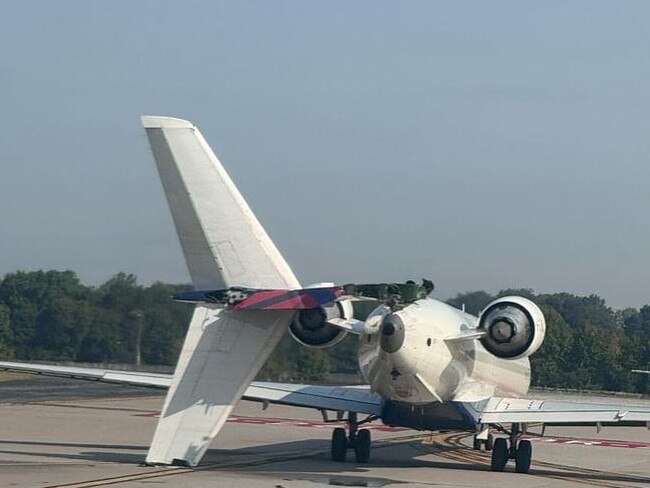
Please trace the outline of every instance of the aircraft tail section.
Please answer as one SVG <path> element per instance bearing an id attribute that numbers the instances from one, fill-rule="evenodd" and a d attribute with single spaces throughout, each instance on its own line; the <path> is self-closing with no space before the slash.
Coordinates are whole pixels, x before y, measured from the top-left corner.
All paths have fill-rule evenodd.
<path id="1" fill-rule="evenodd" d="M 145 116 L 142 121 L 147 133 L 173 219 L 195 290 L 210 290 L 234 287 L 293 290 L 300 288 L 299 282 L 196 127 L 188 121 L 173 118 Z M 275 347 L 293 316 L 295 310 L 228 310 L 209 303 L 198 303 L 195 309 L 147 458 L 147 463 L 196 465 L 210 445 L 235 405 Z"/>

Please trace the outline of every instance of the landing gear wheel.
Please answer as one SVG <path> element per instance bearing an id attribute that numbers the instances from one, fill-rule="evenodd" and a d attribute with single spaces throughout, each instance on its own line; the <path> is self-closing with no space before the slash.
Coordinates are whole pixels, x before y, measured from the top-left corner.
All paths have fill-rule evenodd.
<path id="1" fill-rule="evenodd" d="M 476 450 L 480 450 L 482 441 L 475 435 L 473 439 L 473 449 Z"/>
<path id="2" fill-rule="evenodd" d="M 355 443 L 354 450 L 355 448 L 356 462 L 359 463 L 367 463 L 370 457 L 371 441 L 371 437 L 369 429 L 360 429 L 357 433 Z"/>
<path id="3" fill-rule="evenodd" d="M 332 434 L 331 445 L 331 454 L 332 460 L 339 462 L 345 462 L 347 453 L 348 441 L 346 431 L 344 428 L 338 427 L 340 428 L 335 428 Z"/>
<path id="4" fill-rule="evenodd" d="M 528 473 L 531 464 L 532 452 L 532 446 L 530 440 L 523 440 L 519 442 L 515 455 L 515 471 L 518 473 Z"/>
<path id="5" fill-rule="evenodd" d="M 509 452 L 506 440 L 505 438 L 497 438 L 494 442 L 492 453 L 491 462 L 491 471 L 503 471 L 507 462 L 509 456 Z"/>
<path id="6" fill-rule="evenodd" d="M 487 439 L 485 442 L 485 447 L 486 451 L 492 451 L 494 444 L 494 436 L 491 434 L 489 434 Z"/>

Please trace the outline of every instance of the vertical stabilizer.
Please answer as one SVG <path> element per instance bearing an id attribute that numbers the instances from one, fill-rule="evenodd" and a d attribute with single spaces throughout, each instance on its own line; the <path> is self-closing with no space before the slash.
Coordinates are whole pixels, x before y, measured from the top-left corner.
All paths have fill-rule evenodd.
<path id="1" fill-rule="evenodd" d="M 194 287 L 199 290 L 239 286 L 284 289 L 300 288 L 300 284 L 283 258 L 252 212 L 197 128 L 187 121 L 173 118 L 145 116 L 141 119 L 146 130 Z M 276 345 L 293 315 L 293 311 L 252 311 L 236 312 L 199 305 L 195 309 L 147 458 L 148 463 L 165 464 L 180 463 L 192 466 L 197 464 L 225 422 L 232 409 Z"/>
<path id="2" fill-rule="evenodd" d="M 188 121 L 165 117 L 143 116 L 142 121 L 148 136 L 193 284 L 196 289 L 212 289 L 239 286 L 282 289 L 299 287 L 299 283 L 288 265 L 255 216 L 198 129 Z"/>

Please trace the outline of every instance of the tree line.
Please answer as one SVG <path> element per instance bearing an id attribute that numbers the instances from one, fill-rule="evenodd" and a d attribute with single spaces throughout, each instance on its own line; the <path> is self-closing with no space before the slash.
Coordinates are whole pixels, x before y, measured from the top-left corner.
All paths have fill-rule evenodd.
<path id="1" fill-rule="evenodd" d="M 7 274 L 0 280 L 0 357 L 5 359 L 90 362 L 95 363 L 141 363 L 145 365 L 174 365 L 178 356 L 193 307 L 170 300 L 171 294 L 189 289 L 188 285 L 157 283 L 147 286 L 140 285 L 133 274 L 119 273 L 98 287 L 84 285 L 73 271 L 21 271 Z M 634 375 L 630 369 L 650 367 L 650 306 L 617 310 L 607 306 L 604 300 L 596 295 L 580 296 L 568 293 L 536 294 L 530 289 L 503 290 L 495 295 L 482 291 L 463 293 L 449 300 L 450 304 L 476 315 L 495 297 L 513 294 L 531 298 L 543 310 L 547 323 L 547 336 L 541 349 L 531 357 L 533 386 L 591 389 L 648 393 L 650 389 L 648 375 Z M 336 346 L 320 350 L 308 350 L 286 335 L 259 374 L 260 378 L 301 381 L 317 381 L 332 373 L 356 374 L 356 337 L 350 336 Z"/>
<path id="2" fill-rule="evenodd" d="M 647 375 L 631 374 L 631 369 L 647 368 L 650 364 L 650 304 L 639 309 L 631 308 L 617 310 L 607 306 L 605 300 L 596 295 L 580 296 L 568 293 L 536 294 L 531 289 L 509 289 L 492 295 L 482 291 L 459 294 L 447 302 L 457 307 L 465 306 L 467 312 L 477 314 L 492 300 L 502 296 L 517 295 L 532 299 L 543 311 L 547 326 L 546 337 L 540 350 L 531 357 L 532 385 L 542 387 L 569 388 L 646 393 L 650 392 Z"/>

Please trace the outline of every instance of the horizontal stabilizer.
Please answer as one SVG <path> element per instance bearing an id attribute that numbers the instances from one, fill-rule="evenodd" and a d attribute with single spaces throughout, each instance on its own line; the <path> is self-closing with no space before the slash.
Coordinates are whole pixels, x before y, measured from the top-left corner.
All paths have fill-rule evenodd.
<path id="1" fill-rule="evenodd" d="M 427 296 L 432 287 L 426 279 L 424 285 L 417 285 L 413 282 L 388 284 L 347 284 L 340 286 L 314 286 L 303 289 L 269 289 L 238 286 L 222 289 L 188 291 L 175 294 L 172 298 L 176 301 L 200 304 L 210 304 L 235 310 L 290 310 L 309 309 L 332 304 L 336 301 L 344 298 L 353 301 L 370 301 L 385 300 L 390 299 L 398 308 L 400 303 L 410 303 Z"/>
<path id="2" fill-rule="evenodd" d="M 417 284 L 410 280 L 405 283 L 388 283 L 366 284 L 349 284 L 343 285 L 345 295 L 361 298 L 367 298 L 381 300 L 393 299 L 401 303 L 412 303 L 420 299 L 426 298 L 434 289 L 433 281 L 423 279 L 423 284 Z"/>
<path id="3" fill-rule="evenodd" d="M 351 318 L 331 318 L 327 320 L 328 324 L 338 328 L 342 330 L 356 335 L 360 335 L 368 332 L 365 326 L 366 325 L 364 321 Z"/>
<path id="4" fill-rule="evenodd" d="M 284 289 L 272 290 L 261 290 L 239 287 L 234 287 L 227 289 L 194 291 L 178 293 L 173 296 L 174 300 L 183 302 L 216 304 L 234 310 L 287 310 L 310 309 L 334 303 L 341 295 L 343 291 L 342 287 L 328 287 L 288 290 Z"/>

